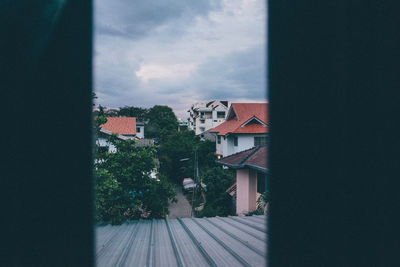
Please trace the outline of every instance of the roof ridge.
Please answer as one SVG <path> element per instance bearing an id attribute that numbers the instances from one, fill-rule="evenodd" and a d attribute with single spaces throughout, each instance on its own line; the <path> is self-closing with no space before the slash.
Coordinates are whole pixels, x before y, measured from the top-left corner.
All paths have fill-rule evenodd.
<path id="1" fill-rule="evenodd" d="M 256 148 L 257 147 L 254 147 L 241 151 L 235 153 L 222 158 L 220 160 L 228 158 L 244 152 L 251 150 Z M 252 154 L 251 152 L 250 154 Z"/>
<path id="2" fill-rule="evenodd" d="M 253 149 L 255 150 L 251 152 L 242 159 L 239 163 L 239 165 L 243 165 L 244 162 L 248 160 L 247 159 L 251 157 L 253 154 L 259 150 L 260 146 L 256 146 L 251 149 Z"/>

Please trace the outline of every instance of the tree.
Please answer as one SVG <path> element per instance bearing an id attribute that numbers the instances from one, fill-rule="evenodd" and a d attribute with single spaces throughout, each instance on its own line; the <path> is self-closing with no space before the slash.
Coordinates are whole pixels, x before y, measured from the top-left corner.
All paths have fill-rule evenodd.
<path id="1" fill-rule="evenodd" d="M 201 141 L 199 137 L 192 131 L 186 131 L 174 132 L 168 136 L 164 143 L 161 144 L 159 149 L 160 171 L 166 175 L 170 180 L 178 184 L 181 184 L 184 177 L 193 177 L 195 164 L 194 160 L 195 156 L 195 151 L 197 150 L 200 175 L 206 169 L 214 167 L 216 158 L 215 153 L 215 144 L 210 141 Z M 189 160 L 185 161 L 180 160 L 186 158 Z"/>
<path id="2" fill-rule="evenodd" d="M 120 109 L 118 113 L 118 116 L 135 117 L 136 117 L 137 121 L 146 121 L 147 119 L 147 113 L 150 111 L 147 109 L 138 107 L 128 106 L 123 106 L 125 107 L 120 107 Z"/>
<path id="3" fill-rule="evenodd" d="M 165 142 L 160 145 L 158 154 L 160 162 L 160 171 L 167 176 L 169 180 L 174 182 L 180 185 L 184 177 L 193 177 L 194 155 L 194 151 L 198 142 L 200 142 L 199 138 L 191 131 L 182 131 L 180 132 L 176 132 L 170 135 Z M 184 161 L 179 160 L 187 158 L 190 160 Z"/>
<path id="4" fill-rule="evenodd" d="M 156 105 L 149 109 L 147 116 L 148 122 L 146 126 L 146 137 L 150 138 L 154 138 L 161 143 L 165 141 L 170 134 L 177 132 L 178 124 L 177 118 L 173 111 L 170 107 L 166 106 Z"/>
<path id="5" fill-rule="evenodd" d="M 105 153 L 104 158 L 95 164 L 96 204 L 96 219 L 114 223 L 119 223 L 129 219 L 137 219 L 143 216 L 151 218 L 161 218 L 168 214 L 168 200 L 174 199 L 175 193 L 171 185 L 164 178 L 156 179 L 151 178 L 150 175 L 155 166 L 154 163 L 154 147 L 135 147 L 135 140 L 128 140 L 124 141 L 117 139 L 114 134 L 109 140 L 116 148 L 116 152 L 112 153 Z"/>
<path id="6" fill-rule="evenodd" d="M 231 196 L 227 192 L 226 194 L 226 189 L 232 185 L 235 180 L 235 174 L 233 170 L 228 169 L 224 169 L 220 166 L 216 166 L 208 169 L 202 174 L 202 180 L 206 185 L 206 189 L 205 193 L 206 201 L 203 210 L 197 213 L 197 217 L 203 217 L 224 216 L 233 215 L 233 205 Z"/>

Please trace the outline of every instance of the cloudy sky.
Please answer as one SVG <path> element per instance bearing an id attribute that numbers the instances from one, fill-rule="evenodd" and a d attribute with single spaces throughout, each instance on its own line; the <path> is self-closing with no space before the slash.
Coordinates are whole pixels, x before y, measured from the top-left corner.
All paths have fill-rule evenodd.
<path id="1" fill-rule="evenodd" d="M 94 88 L 98 97 L 97 103 L 109 107 L 135 106 L 148 108 L 154 105 L 167 105 L 173 108 L 178 117 L 187 118 L 187 111 L 193 103 L 217 99 L 235 102 L 259 102 L 265 99 L 266 75 L 265 53 L 266 49 L 266 0 L 111 0 L 94 0 L 95 17 L 94 74 Z"/>

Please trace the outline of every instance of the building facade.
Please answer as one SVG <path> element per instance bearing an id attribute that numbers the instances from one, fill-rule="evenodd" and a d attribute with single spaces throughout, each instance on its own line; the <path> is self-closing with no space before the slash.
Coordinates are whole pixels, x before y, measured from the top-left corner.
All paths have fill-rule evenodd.
<path id="1" fill-rule="evenodd" d="M 268 117 L 267 115 L 268 103 L 232 103 L 229 109 L 225 122 L 214 128 L 208 131 L 216 133 L 216 154 L 220 157 L 225 157 L 253 147 L 266 145 L 268 141 Z"/>
<path id="2" fill-rule="evenodd" d="M 232 169 L 236 169 L 236 181 L 227 191 L 230 195 L 234 197 L 236 201 L 236 214 L 242 215 L 257 209 L 257 200 L 264 191 L 268 190 L 267 181 L 268 168 L 267 161 L 267 146 L 258 146 L 220 159 L 217 163 Z"/>
<path id="3" fill-rule="evenodd" d="M 188 110 L 189 114 L 188 123 L 188 129 L 195 131 L 195 134 L 198 135 L 202 134 L 204 132 L 217 126 L 224 122 L 226 117 L 229 106 L 229 101 L 219 101 L 215 100 L 208 102 L 200 102 L 192 105 L 190 109 Z"/>
<path id="4" fill-rule="evenodd" d="M 100 126 L 100 133 L 97 139 L 97 144 L 101 147 L 108 147 L 109 152 L 114 152 L 117 150 L 112 143 L 108 142 L 108 136 L 113 135 L 111 134 L 116 134 L 118 139 L 125 140 L 131 139 L 140 140 L 144 138 L 144 123 L 136 122 L 136 117 L 107 117 L 107 122 Z"/>

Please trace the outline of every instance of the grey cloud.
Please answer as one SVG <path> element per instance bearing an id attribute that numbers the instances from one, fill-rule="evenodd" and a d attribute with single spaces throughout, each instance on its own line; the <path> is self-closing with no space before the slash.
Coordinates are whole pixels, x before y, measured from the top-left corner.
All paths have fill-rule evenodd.
<path id="1" fill-rule="evenodd" d="M 182 20 L 182 23 L 188 23 L 197 16 L 202 16 L 206 15 L 211 11 L 221 7 L 219 0 L 204 0 L 200 1 L 186 0 L 148 0 L 144 1 L 138 0 L 95 0 L 95 30 L 97 34 L 101 34 L 124 37 L 131 38 L 136 38 L 141 37 L 157 27 L 164 24 L 168 21 L 172 21 L 177 19 Z"/>
<path id="2" fill-rule="evenodd" d="M 156 79 L 150 82 L 156 93 L 161 95 L 178 94 L 182 97 L 193 96 L 197 95 L 204 100 L 211 99 L 228 99 L 243 98 L 256 100 L 266 98 L 266 73 L 265 46 L 259 46 L 245 51 L 235 52 L 219 58 L 211 58 L 197 68 L 197 70 L 187 79 L 171 82 Z"/>
<path id="3" fill-rule="evenodd" d="M 258 46 L 258 47 L 244 51 L 232 53 L 220 58 L 214 58 L 210 59 L 199 67 L 196 73 L 192 79 L 192 83 L 207 99 L 238 98 L 257 99 L 265 97 L 266 79 L 266 69 L 265 46 Z"/>

